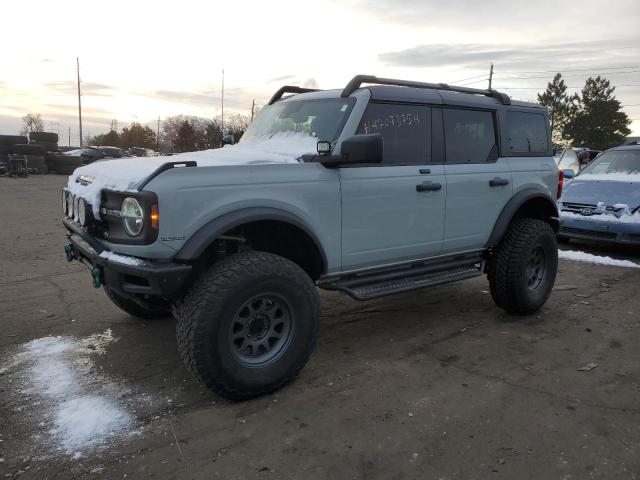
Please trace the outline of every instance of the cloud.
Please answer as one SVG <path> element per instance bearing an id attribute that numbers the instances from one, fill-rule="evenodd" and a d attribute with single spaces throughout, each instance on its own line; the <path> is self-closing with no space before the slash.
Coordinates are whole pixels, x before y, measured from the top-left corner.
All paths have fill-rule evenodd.
<path id="1" fill-rule="evenodd" d="M 420 67 L 438 67 L 454 65 L 458 67 L 485 67 L 491 62 L 498 62 L 504 65 L 515 64 L 549 63 L 549 59 L 556 57 L 565 57 L 565 62 L 570 62 L 578 59 L 582 61 L 587 57 L 592 59 L 601 57 L 603 61 L 609 57 L 607 45 L 602 42 L 576 42 L 544 45 L 524 45 L 510 44 L 502 45 L 477 43 L 467 44 L 441 44 L 419 45 L 402 50 L 382 53 L 378 55 L 378 60 L 389 66 Z M 623 51 L 627 49 L 633 54 L 632 48 L 621 47 L 623 40 L 617 39 L 609 42 L 618 46 L 618 50 Z"/>
<path id="2" fill-rule="evenodd" d="M 295 79 L 296 77 L 295 75 L 291 74 L 285 74 L 287 75 L 283 75 L 276 77 L 267 80 L 268 83 L 277 82 L 284 82 Z"/>
<path id="3" fill-rule="evenodd" d="M 317 82 L 315 78 L 309 78 L 303 82 L 302 85 L 303 87 L 308 88 L 315 88 L 315 89 L 319 88 L 318 82 Z"/>
<path id="4" fill-rule="evenodd" d="M 118 90 L 116 87 L 104 84 L 91 82 L 81 82 L 81 90 L 83 95 L 102 96 L 110 96 L 115 94 Z M 66 95 L 77 95 L 77 83 L 74 81 L 51 81 L 44 83 L 44 87 L 59 94 Z"/>

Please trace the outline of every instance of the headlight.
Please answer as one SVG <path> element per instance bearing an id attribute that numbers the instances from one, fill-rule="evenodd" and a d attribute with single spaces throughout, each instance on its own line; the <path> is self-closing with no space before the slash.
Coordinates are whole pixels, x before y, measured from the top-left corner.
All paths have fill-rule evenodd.
<path id="1" fill-rule="evenodd" d="M 68 208 L 67 201 L 67 192 L 63 190 L 62 193 L 62 202 L 63 214 L 67 215 L 67 206 Z"/>
<path id="2" fill-rule="evenodd" d="M 78 219 L 79 208 L 79 204 L 81 201 L 80 197 L 78 196 L 74 196 L 73 201 L 73 219 L 76 220 Z"/>
<path id="3" fill-rule="evenodd" d="M 77 213 L 78 220 L 81 225 L 85 226 L 87 221 L 86 212 L 86 203 L 83 199 L 79 199 Z"/>
<path id="4" fill-rule="evenodd" d="M 69 194 L 67 201 L 68 209 L 67 214 L 69 218 L 73 219 L 74 214 L 73 210 L 74 204 L 74 196 L 73 194 Z"/>
<path id="5" fill-rule="evenodd" d="M 125 230 L 129 236 L 136 236 L 140 234 L 142 230 L 144 222 L 144 212 L 139 202 L 134 197 L 127 197 L 122 201 L 121 212 L 121 216 Z"/>

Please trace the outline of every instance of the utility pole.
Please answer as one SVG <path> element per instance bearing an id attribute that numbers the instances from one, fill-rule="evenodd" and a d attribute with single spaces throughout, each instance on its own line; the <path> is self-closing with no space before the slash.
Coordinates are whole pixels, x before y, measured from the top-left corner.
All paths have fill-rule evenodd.
<path id="1" fill-rule="evenodd" d="M 159 115 L 157 121 L 157 125 L 156 144 L 156 151 L 159 151 L 159 142 L 160 120 L 160 116 Z"/>
<path id="2" fill-rule="evenodd" d="M 222 134 L 224 137 L 224 69 L 222 69 L 222 75 L 221 104 L 221 128 Z"/>
<path id="3" fill-rule="evenodd" d="M 494 67 L 493 63 L 492 62 L 490 66 L 489 83 L 489 90 L 493 89 L 492 88 L 492 82 Z"/>
<path id="4" fill-rule="evenodd" d="M 71 128 L 69 125 L 68 130 L 68 146 L 70 147 L 71 130 Z"/>
<path id="5" fill-rule="evenodd" d="M 251 113 L 251 121 L 252 123 L 254 116 L 255 104 L 255 100 L 254 98 L 252 102 Z"/>
<path id="6" fill-rule="evenodd" d="M 79 59 L 77 56 L 77 79 L 78 101 L 79 126 L 80 146 L 81 148 L 83 145 L 82 124 L 81 101 L 81 95 L 80 76 L 79 63 Z"/>

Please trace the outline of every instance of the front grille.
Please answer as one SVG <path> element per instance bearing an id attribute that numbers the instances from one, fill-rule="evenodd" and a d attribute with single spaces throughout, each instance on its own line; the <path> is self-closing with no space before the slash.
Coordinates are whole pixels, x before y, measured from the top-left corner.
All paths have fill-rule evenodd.
<path id="1" fill-rule="evenodd" d="M 583 209 L 590 209 L 592 213 L 584 216 L 598 215 L 602 215 L 603 211 L 598 209 L 598 205 L 594 204 L 590 204 L 570 203 L 564 202 L 566 203 L 562 203 L 562 211 L 567 212 L 579 214 L 583 214 Z M 615 208 L 612 206 L 605 206 L 606 212 L 612 212 L 616 213 L 620 211 L 620 208 Z"/>
<path id="2" fill-rule="evenodd" d="M 604 239 L 616 239 L 617 235 L 616 233 L 606 232 L 591 230 L 577 228 L 567 227 L 560 227 L 560 233 L 593 238 Z"/>

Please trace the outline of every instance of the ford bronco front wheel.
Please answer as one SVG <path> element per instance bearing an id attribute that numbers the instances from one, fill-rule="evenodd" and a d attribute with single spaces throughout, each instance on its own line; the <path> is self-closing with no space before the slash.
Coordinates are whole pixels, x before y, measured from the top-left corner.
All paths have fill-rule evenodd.
<path id="1" fill-rule="evenodd" d="M 504 237 L 489 260 L 488 273 L 491 294 L 496 304 L 511 314 L 522 315 L 534 313 L 546 302 L 552 290 L 558 268 L 558 257 L 556 236 L 551 226 L 543 220 L 524 218 L 513 221 Z"/>
<path id="2" fill-rule="evenodd" d="M 182 301 L 176 306 L 178 347 L 182 357 L 188 367 L 203 384 L 220 395 L 233 400 L 241 400 L 272 392 L 293 379 L 306 363 L 315 345 L 320 310 L 318 294 L 310 277 L 297 265 L 282 257 L 264 252 L 245 252 L 230 256 L 209 268 L 191 288 Z"/>

